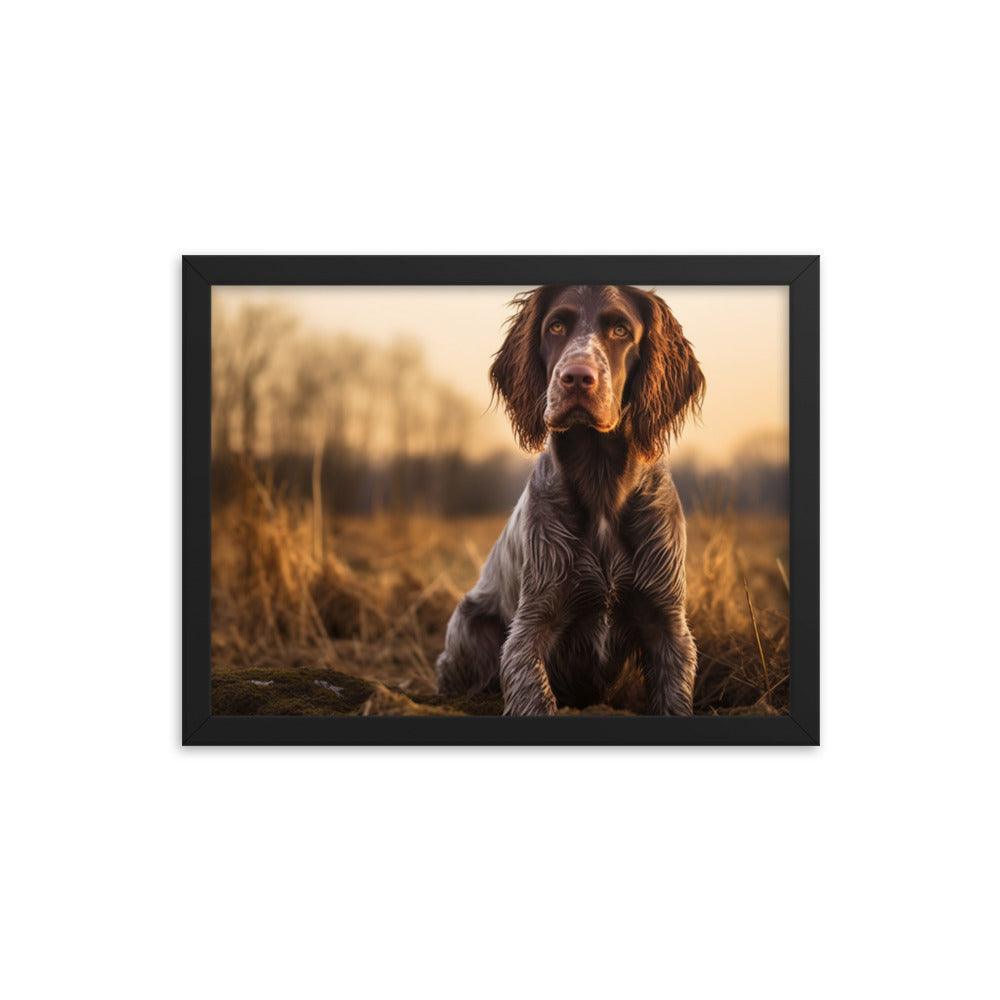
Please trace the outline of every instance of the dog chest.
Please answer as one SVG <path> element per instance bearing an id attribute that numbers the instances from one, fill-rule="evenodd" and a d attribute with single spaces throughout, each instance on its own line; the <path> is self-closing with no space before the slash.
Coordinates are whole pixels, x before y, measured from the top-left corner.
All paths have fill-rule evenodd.
<path id="1" fill-rule="evenodd" d="M 632 576 L 630 559 L 613 525 L 605 518 L 599 518 L 579 545 L 571 576 L 572 598 L 576 606 L 611 608 L 624 588 L 630 583 Z"/>

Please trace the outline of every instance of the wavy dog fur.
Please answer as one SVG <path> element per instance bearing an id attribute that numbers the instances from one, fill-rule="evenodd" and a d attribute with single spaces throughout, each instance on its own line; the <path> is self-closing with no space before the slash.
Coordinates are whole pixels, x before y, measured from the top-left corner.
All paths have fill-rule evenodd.
<path id="1" fill-rule="evenodd" d="M 503 401 L 519 443 L 527 450 L 545 449 L 477 581 L 452 614 L 436 673 L 443 694 L 501 688 L 505 715 L 553 714 L 558 704 L 580 707 L 601 702 L 625 670 L 636 664 L 642 672 L 650 714 L 691 715 L 697 651 L 685 618 L 685 521 L 664 455 L 668 443 L 679 435 L 687 416 L 700 410 L 706 384 L 692 348 L 666 304 L 657 295 L 629 286 L 544 287 L 516 296 L 505 338 L 489 372 L 495 395 Z"/>

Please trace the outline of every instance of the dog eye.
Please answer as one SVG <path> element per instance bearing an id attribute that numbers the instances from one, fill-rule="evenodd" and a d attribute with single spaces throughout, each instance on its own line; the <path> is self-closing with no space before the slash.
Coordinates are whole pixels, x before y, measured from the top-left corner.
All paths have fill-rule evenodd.
<path id="1" fill-rule="evenodd" d="M 629 336 L 630 334 L 629 328 L 623 323 L 617 323 L 612 327 L 611 332 L 612 336 L 616 338 L 624 338 Z"/>
<path id="2" fill-rule="evenodd" d="M 564 322 L 560 320 L 555 320 L 548 326 L 548 333 L 558 336 L 564 335 L 566 331 L 566 327 Z"/>

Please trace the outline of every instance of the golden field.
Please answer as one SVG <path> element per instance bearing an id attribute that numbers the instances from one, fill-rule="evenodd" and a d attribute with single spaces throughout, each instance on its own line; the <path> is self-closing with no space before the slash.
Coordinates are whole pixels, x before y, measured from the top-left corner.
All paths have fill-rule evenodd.
<path id="1" fill-rule="evenodd" d="M 474 582 L 485 557 L 504 524 L 504 517 L 448 518 L 416 516 L 327 517 L 323 525 L 314 524 L 308 503 L 283 502 L 257 480 L 237 499 L 214 512 L 212 526 L 212 623 L 213 713 L 218 714 L 499 714 L 500 696 L 443 700 L 435 691 L 434 662 L 442 647 L 446 623 L 458 599 Z M 694 708 L 698 714 L 774 714 L 788 710 L 788 658 L 787 519 L 768 515 L 710 514 L 688 513 L 688 609 L 700 656 Z M 596 706 L 589 712 L 642 711 L 641 691 L 632 686 L 614 706 Z"/>

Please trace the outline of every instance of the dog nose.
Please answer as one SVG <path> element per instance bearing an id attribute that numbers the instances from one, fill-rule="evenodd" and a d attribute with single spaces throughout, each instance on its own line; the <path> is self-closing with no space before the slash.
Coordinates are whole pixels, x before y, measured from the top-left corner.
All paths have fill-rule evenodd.
<path id="1" fill-rule="evenodd" d="M 563 387 L 568 389 L 575 388 L 590 392 L 597 384 L 597 373 L 595 369 L 585 364 L 572 364 L 565 367 L 560 375 L 560 381 Z"/>

